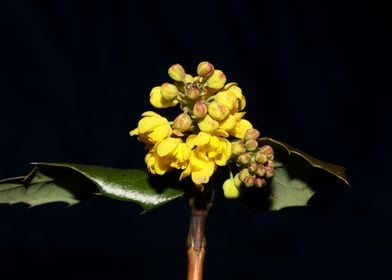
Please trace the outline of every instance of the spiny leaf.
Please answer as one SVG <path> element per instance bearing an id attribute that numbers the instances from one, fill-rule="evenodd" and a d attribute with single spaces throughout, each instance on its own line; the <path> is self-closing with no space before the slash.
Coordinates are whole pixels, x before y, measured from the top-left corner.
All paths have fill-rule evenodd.
<path id="1" fill-rule="evenodd" d="M 25 177 L 12 178 L 0 181 L 0 203 L 14 203 L 23 202 L 33 206 L 46 203 L 55 202 L 65 202 L 71 205 L 89 197 L 96 193 L 114 199 L 133 202 L 148 210 L 158 207 L 174 199 L 183 195 L 183 191 L 176 187 L 176 182 L 167 178 L 160 180 L 156 180 L 145 171 L 137 169 L 121 169 L 66 163 L 34 163 L 35 167 L 33 171 Z"/>
<path id="2" fill-rule="evenodd" d="M 79 181 L 75 180 L 71 177 L 66 177 L 56 178 L 47 176 L 41 173 L 38 168 L 34 168 L 32 172 L 25 177 L 19 177 L 2 180 L 0 182 L 0 203 L 6 203 L 10 204 L 21 203 L 25 203 L 34 206 L 54 202 L 64 202 L 70 205 L 73 205 L 79 202 L 80 196 L 84 189 L 82 188 L 79 197 L 72 190 L 70 183 L 75 187 L 80 185 L 81 186 Z"/>

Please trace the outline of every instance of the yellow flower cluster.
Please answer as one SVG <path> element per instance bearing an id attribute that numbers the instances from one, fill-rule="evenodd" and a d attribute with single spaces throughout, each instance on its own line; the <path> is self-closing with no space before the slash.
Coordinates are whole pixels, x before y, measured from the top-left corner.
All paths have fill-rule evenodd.
<path id="1" fill-rule="evenodd" d="M 195 185 L 202 188 L 210 179 L 217 167 L 227 165 L 232 155 L 232 145 L 228 138 L 243 139 L 246 132 L 253 127 L 248 120 L 243 119 L 246 102 L 241 90 L 236 83 L 226 83 L 226 77 L 222 71 L 215 69 L 210 62 L 202 62 L 197 66 L 197 76 L 188 75 L 180 64 L 175 64 L 169 68 L 168 73 L 173 82 L 154 87 L 150 93 L 150 102 L 156 108 L 166 108 L 178 106 L 182 111 L 172 122 L 154 112 L 148 111 L 143 113 L 137 127 L 130 132 L 131 136 L 138 135 L 138 139 L 146 144 L 148 151 L 145 160 L 149 172 L 161 175 L 172 169 L 182 170 L 180 179 L 190 176 Z"/>

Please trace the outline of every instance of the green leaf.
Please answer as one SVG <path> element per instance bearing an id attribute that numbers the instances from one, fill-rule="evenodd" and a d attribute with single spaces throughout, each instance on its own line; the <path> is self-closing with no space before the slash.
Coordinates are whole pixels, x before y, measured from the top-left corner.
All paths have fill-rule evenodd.
<path id="1" fill-rule="evenodd" d="M 149 175 L 146 171 L 137 169 L 121 169 L 66 163 L 34 163 L 35 167 L 31 173 L 25 177 L 20 177 L 8 179 L 0 181 L 0 203 L 26 203 L 32 206 L 53 202 L 64 202 L 72 205 L 95 194 L 99 194 L 114 199 L 133 202 L 148 210 L 158 207 L 170 201 L 183 195 L 183 191 L 178 187 L 178 183 L 170 177 L 162 177 L 158 180 L 154 177 Z"/>
<path id="2" fill-rule="evenodd" d="M 25 203 L 34 206 L 54 202 L 64 202 L 70 205 L 78 203 L 79 199 L 76 194 L 72 191 L 72 187 L 79 185 L 79 182 L 66 177 L 56 178 L 45 175 L 40 172 L 38 168 L 34 168 L 32 172 L 25 177 L 19 177 L 2 180 L 0 182 L 0 203 L 6 203 L 10 204 L 21 203 Z M 82 197 L 81 191 L 79 197 Z M 82 187 L 81 190 L 85 190 Z"/>
<path id="3" fill-rule="evenodd" d="M 252 188 L 245 190 L 244 199 L 251 207 L 264 210 L 279 210 L 286 207 L 299 206 L 305 206 L 314 194 L 324 188 L 328 188 L 334 180 L 340 181 L 347 185 L 349 185 L 344 167 L 319 160 L 309 155 L 282 142 L 269 138 L 261 138 L 259 141 L 260 145 L 270 145 L 274 148 L 275 154 L 274 164 L 275 168 L 275 174 L 267 187 L 262 189 Z"/>

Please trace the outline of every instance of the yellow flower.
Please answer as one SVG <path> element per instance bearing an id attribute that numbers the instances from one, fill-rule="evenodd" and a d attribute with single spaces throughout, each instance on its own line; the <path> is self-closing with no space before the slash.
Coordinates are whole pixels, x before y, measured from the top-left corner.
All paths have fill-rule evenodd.
<path id="1" fill-rule="evenodd" d="M 150 102 L 154 107 L 159 108 L 167 108 L 172 107 L 178 104 L 178 100 L 174 99 L 170 100 L 165 99 L 164 95 L 162 93 L 162 88 L 161 86 L 157 86 L 153 88 L 150 93 Z"/>
<path id="2" fill-rule="evenodd" d="M 236 107 L 237 110 L 240 111 L 244 109 L 246 105 L 246 101 L 245 97 L 242 93 L 242 89 L 235 83 L 232 82 L 225 85 L 223 89 L 231 91 L 236 97 L 238 101 L 238 102 L 235 107 Z"/>
<path id="3" fill-rule="evenodd" d="M 230 135 L 231 135 L 237 138 L 243 139 L 247 130 L 248 130 L 254 127 L 252 125 L 248 120 L 242 119 L 240 119 L 236 124 L 234 128 L 230 131 Z"/>
<path id="4" fill-rule="evenodd" d="M 138 127 L 131 131 L 130 132 L 130 136 L 139 135 L 139 140 L 147 144 L 154 144 L 170 136 L 172 130 L 169 123 L 167 119 L 152 111 L 147 111 L 142 114 L 142 119 L 138 123 Z"/>
<path id="5" fill-rule="evenodd" d="M 226 82 L 226 77 L 222 71 L 220 70 L 214 70 L 211 76 L 210 75 L 206 81 L 206 86 L 211 89 L 216 91 L 222 88 Z"/>
<path id="6" fill-rule="evenodd" d="M 159 157 L 165 158 L 165 157 L 170 159 L 170 166 L 177 169 L 185 169 L 188 163 L 188 161 L 191 151 L 187 145 L 181 140 L 183 139 L 170 137 L 163 140 L 157 144 L 157 153 Z"/>
<path id="7" fill-rule="evenodd" d="M 231 144 L 226 138 L 209 134 L 205 132 L 199 132 L 198 135 L 192 135 L 188 136 L 186 143 L 190 149 L 192 149 L 189 159 L 189 164 L 180 177 L 180 179 L 191 175 L 192 180 L 197 186 L 207 183 L 215 170 L 217 166 L 222 166 L 226 165 L 231 156 Z"/>
<path id="8" fill-rule="evenodd" d="M 154 146 L 146 155 L 145 160 L 148 170 L 153 174 L 162 175 L 173 168 L 178 169 L 185 169 L 187 166 L 191 151 L 187 145 L 179 138 L 170 137 L 161 141 Z"/>
<path id="9" fill-rule="evenodd" d="M 214 96 L 214 100 L 227 107 L 230 111 L 238 108 L 238 100 L 235 94 L 230 90 L 226 90 L 224 91 L 220 91 Z"/>
<path id="10" fill-rule="evenodd" d="M 156 149 L 152 148 L 146 155 L 145 158 L 145 162 L 147 166 L 149 172 L 153 174 L 163 175 L 164 174 L 169 170 L 171 169 L 170 164 L 170 158 L 168 157 L 160 157 L 157 153 Z"/>
<path id="11" fill-rule="evenodd" d="M 226 106 L 230 111 L 233 114 L 244 109 L 246 105 L 246 100 L 244 96 L 242 95 L 242 91 L 240 87 L 239 87 L 234 83 L 229 83 L 224 87 L 222 91 L 220 91 L 214 96 L 214 100 Z"/>
<path id="12" fill-rule="evenodd" d="M 206 115 L 198 124 L 199 129 L 204 132 L 211 133 L 215 131 L 215 130 L 219 128 L 219 122 L 213 119 L 208 115 Z"/>
<path id="13" fill-rule="evenodd" d="M 225 119 L 220 122 L 219 123 L 219 128 L 224 131 L 229 132 L 234 129 L 235 125 L 236 125 L 237 121 L 233 115 L 228 115 Z"/>
<path id="14" fill-rule="evenodd" d="M 145 157 L 145 162 L 149 171 L 154 174 L 162 175 L 173 169 L 181 170 L 180 180 L 186 177 L 190 177 L 194 184 L 201 189 L 205 183 L 209 182 L 215 171 L 220 166 L 226 166 L 231 161 L 236 161 L 231 152 L 234 152 L 237 158 L 245 148 L 243 144 L 246 132 L 253 127 L 249 120 L 243 119 L 246 100 L 240 87 L 235 83 L 228 83 L 225 74 L 220 70 L 216 70 L 211 63 L 204 61 L 197 66 L 197 75 L 193 76 L 185 72 L 184 68 L 178 64 L 172 65 L 167 72 L 174 82 L 170 83 L 165 83 L 152 89 L 150 93 L 150 103 L 157 108 L 167 108 L 179 105 L 182 111 L 171 123 L 165 118 L 154 112 L 148 111 L 143 113 L 136 129 L 130 132 L 131 136 L 138 135 L 138 139 L 147 145 L 148 152 Z M 224 195 L 228 198 L 235 198 L 239 196 L 241 182 L 238 174 L 233 178 L 226 180 L 223 185 Z M 235 148 L 228 139 L 233 137 L 241 139 Z"/>

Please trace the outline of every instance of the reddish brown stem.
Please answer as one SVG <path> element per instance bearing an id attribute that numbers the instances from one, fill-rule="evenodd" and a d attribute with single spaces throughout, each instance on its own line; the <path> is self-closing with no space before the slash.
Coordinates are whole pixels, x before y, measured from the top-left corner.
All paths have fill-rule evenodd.
<path id="1" fill-rule="evenodd" d="M 197 190 L 192 196 L 190 200 L 191 215 L 190 222 L 189 230 L 187 240 L 188 271 L 188 280 L 202 280 L 204 259 L 206 252 L 205 224 L 208 213 L 208 211 L 212 205 L 212 200 L 213 194 L 212 190 L 207 190 L 201 191 Z"/>

